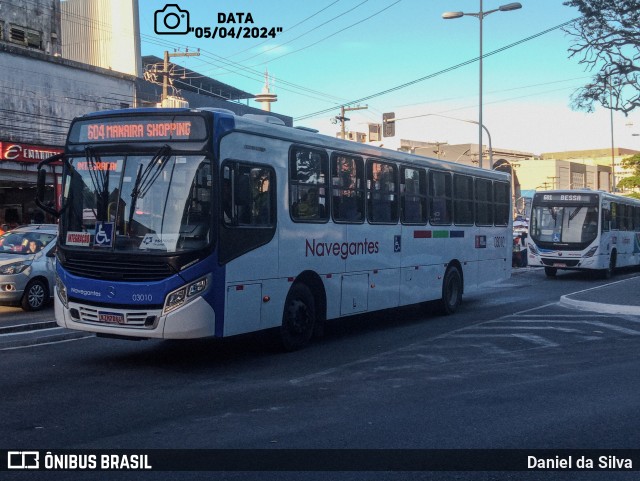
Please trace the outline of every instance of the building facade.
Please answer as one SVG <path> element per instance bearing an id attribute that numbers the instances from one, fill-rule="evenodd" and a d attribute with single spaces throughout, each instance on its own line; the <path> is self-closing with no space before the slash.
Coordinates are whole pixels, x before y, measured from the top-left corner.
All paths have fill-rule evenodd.
<path id="1" fill-rule="evenodd" d="M 633 174 L 633 170 L 625 169 L 622 165 L 622 160 L 627 157 L 640 153 L 640 151 L 618 147 L 614 147 L 613 150 L 610 148 L 573 151 L 542 153 L 541 159 L 554 159 L 568 161 L 574 163 L 593 165 L 608 166 L 611 174 L 611 166 L 614 166 L 614 174 L 615 178 L 609 181 L 615 181 L 616 187 L 620 180 Z M 601 190 L 611 190 L 606 187 Z"/>
<path id="2" fill-rule="evenodd" d="M 74 118 L 96 110 L 115 109 L 133 106 L 135 102 L 135 77 L 66 60 L 59 56 L 48 55 L 36 49 L 0 42 L 0 109 L 2 113 L 0 124 L 0 224 L 15 225 L 34 221 L 40 211 L 34 203 L 37 163 L 51 155 L 62 151 L 70 122 Z M 59 186 L 47 194 L 47 198 L 53 203 L 59 202 L 60 166 L 51 168 L 48 185 Z M 7 218 L 6 211 L 11 213 Z"/>
<path id="3" fill-rule="evenodd" d="M 61 51 L 63 58 L 135 76 L 141 76 L 141 55 L 138 4 L 138 0 L 62 0 L 60 4 L 62 37 Z"/>

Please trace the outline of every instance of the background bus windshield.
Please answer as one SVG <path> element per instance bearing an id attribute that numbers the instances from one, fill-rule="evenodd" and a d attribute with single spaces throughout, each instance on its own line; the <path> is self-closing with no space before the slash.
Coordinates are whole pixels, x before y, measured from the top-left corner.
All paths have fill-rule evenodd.
<path id="1" fill-rule="evenodd" d="M 595 240 L 598 234 L 598 208 L 593 206 L 561 206 L 539 205 L 532 208 L 530 235 L 535 242 L 570 244 L 587 244 Z"/>

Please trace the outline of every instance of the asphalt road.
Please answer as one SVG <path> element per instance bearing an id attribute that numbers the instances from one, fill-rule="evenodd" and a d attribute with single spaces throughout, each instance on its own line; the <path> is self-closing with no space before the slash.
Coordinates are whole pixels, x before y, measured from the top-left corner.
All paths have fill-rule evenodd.
<path id="1" fill-rule="evenodd" d="M 640 444 L 638 401 L 640 390 L 640 318 L 586 313 L 558 307 L 559 296 L 605 283 L 574 272 L 548 280 L 540 270 L 528 269 L 516 272 L 510 281 L 467 297 L 455 316 L 437 317 L 427 305 L 355 317 L 328 325 L 325 336 L 301 352 L 277 353 L 262 334 L 229 339 L 184 342 L 148 341 L 136 342 L 91 338 L 2 350 L 0 442 L 1 449 L 314 449 L 590 449 L 637 448 Z M 182 479 L 246 480 L 315 479 L 357 480 L 470 479 L 639 479 L 636 473 L 610 472 L 329 472 L 227 472 L 67 473 L 12 473 L 11 479 Z M 639 274 L 631 272 L 617 276 L 614 280 Z"/>

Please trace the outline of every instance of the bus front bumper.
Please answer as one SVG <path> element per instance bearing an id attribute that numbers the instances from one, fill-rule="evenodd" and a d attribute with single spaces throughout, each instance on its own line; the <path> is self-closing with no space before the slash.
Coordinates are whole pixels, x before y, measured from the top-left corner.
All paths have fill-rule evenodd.
<path id="1" fill-rule="evenodd" d="M 57 324 L 62 327 L 76 330 L 93 332 L 99 334 L 145 339 L 189 339 L 215 336 L 215 313 L 213 309 L 203 298 L 199 298 L 163 316 L 161 309 L 134 310 L 114 308 L 107 306 L 99 307 L 73 302 L 68 303 L 70 307 L 66 308 L 55 294 L 55 315 Z"/>

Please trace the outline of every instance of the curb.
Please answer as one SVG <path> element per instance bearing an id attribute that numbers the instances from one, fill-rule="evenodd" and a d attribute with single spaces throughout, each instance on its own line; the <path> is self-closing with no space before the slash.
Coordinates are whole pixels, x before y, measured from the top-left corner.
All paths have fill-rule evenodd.
<path id="1" fill-rule="evenodd" d="M 42 322 L 29 323 L 21 324 L 16 324 L 4 327 L 0 327 L 0 335 L 22 332 L 27 332 L 45 329 L 49 329 L 58 327 L 56 321 L 44 321 Z"/>
<path id="2" fill-rule="evenodd" d="M 42 327 L 52 323 L 42 322 L 44 323 L 37 323 L 35 327 L 30 329 L 23 327 L 26 325 L 13 326 L 2 329 L 0 339 L 0 351 L 5 350 L 16 349 L 31 346 L 80 339 L 94 336 L 96 334 L 79 331 L 73 331 L 60 327 L 53 321 L 53 327 Z"/>
<path id="3" fill-rule="evenodd" d="M 567 296 L 562 296 L 558 304 L 563 307 L 567 307 L 585 311 L 607 314 L 618 315 L 629 315 L 640 316 L 640 306 L 628 306 L 600 303 L 571 299 Z"/>
<path id="4" fill-rule="evenodd" d="M 560 306 L 586 311 L 606 314 L 619 315 L 627 315 L 640 316 L 640 306 L 624 305 L 602 303 L 575 299 L 571 298 L 573 296 L 598 289 L 606 288 L 616 284 L 638 278 L 634 277 L 629 279 L 625 279 L 601 286 L 599 286 L 588 289 L 561 296 L 559 302 Z"/>

